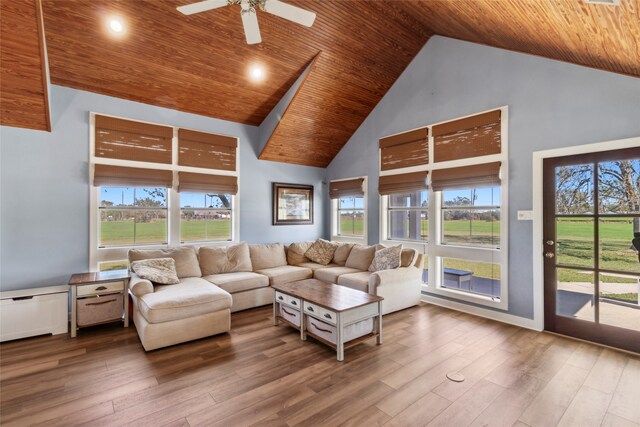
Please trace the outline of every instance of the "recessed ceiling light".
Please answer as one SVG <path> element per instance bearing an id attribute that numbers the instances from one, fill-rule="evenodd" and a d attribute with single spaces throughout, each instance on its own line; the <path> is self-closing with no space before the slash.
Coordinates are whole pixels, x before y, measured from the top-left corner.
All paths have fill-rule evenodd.
<path id="1" fill-rule="evenodd" d="M 619 6 L 620 4 L 620 0 L 585 0 L 583 1 L 587 4 L 593 4 L 606 5 Z"/>
<path id="2" fill-rule="evenodd" d="M 124 31 L 124 26 L 122 20 L 121 20 L 117 18 L 111 18 L 108 23 L 109 30 L 114 33 L 117 34 L 122 34 Z"/>
<path id="3" fill-rule="evenodd" d="M 250 68 L 250 76 L 252 80 L 257 81 L 262 80 L 264 77 L 265 72 L 264 71 L 263 67 L 256 65 L 255 65 Z"/>

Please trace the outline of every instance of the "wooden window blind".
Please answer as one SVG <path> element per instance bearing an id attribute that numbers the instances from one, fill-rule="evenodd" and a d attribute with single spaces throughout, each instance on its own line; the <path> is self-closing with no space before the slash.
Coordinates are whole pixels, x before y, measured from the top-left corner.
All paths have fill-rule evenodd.
<path id="1" fill-rule="evenodd" d="M 172 163 L 172 145 L 173 129 L 169 127 L 103 116 L 95 114 L 95 157 L 168 164 Z"/>
<path id="2" fill-rule="evenodd" d="M 96 164 L 94 167 L 94 173 L 93 186 L 114 186 L 137 187 L 159 187 L 168 188 L 172 187 L 173 177 L 173 173 L 169 170 L 162 170 L 115 166 L 109 165 Z"/>
<path id="3" fill-rule="evenodd" d="M 432 170 L 431 184 L 433 191 L 440 191 L 448 189 L 465 188 L 487 186 L 495 186 L 500 185 L 500 172 L 501 162 L 491 162 L 493 163 L 480 164 L 469 166 Z"/>
<path id="4" fill-rule="evenodd" d="M 427 189 L 427 185 L 426 181 L 428 172 L 424 171 L 425 172 L 419 172 L 403 174 L 380 176 L 379 179 L 379 191 L 380 195 L 385 195 L 426 190 Z"/>
<path id="5" fill-rule="evenodd" d="M 415 130 L 381 139 L 379 143 L 381 160 L 380 167 L 383 171 L 415 166 L 424 165 L 428 164 L 428 127 Z"/>
<path id="6" fill-rule="evenodd" d="M 215 175 L 183 172 L 179 172 L 179 181 L 178 192 L 185 192 L 206 193 L 213 194 L 237 194 L 238 189 L 237 176 Z"/>
<path id="7" fill-rule="evenodd" d="M 348 180 L 331 182 L 330 185 L 329 194 L 331 199 L 336 199 L 345 196 L 363 196 L 364 194 L 363 186 L 364 180 L 363 178 L 357 178 Z"/>
<path id="8" fill-rule="evenodd" d="M 497 110 L 434 126 L 432 130 L 434 139 L 434 161 L 439 162 L 462 159 L 501 153 L 501 111 Z"/>
<path id="9" fill-rule="evenodd" d="M 179 165 L 232 171 L 236 171 L 236 154 L 237 142 L 236 138 L 206 133 L 183 129 L 179 129 L 178 134 L 179 153 L 178 160 Z"/>

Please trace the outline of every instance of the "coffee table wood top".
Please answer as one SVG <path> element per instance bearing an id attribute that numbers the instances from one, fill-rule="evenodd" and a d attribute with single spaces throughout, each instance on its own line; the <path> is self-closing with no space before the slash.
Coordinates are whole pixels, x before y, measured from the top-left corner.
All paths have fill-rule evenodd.
<path id="1" fill-rule="evenodd" d="M 294 296 L 336 312 L 341 312 L 383 300 L 384 298 L 346 287 L 321 281 L 316 279 L 305 279 L 271 286 L 276 290 L 289 295 Z"/>

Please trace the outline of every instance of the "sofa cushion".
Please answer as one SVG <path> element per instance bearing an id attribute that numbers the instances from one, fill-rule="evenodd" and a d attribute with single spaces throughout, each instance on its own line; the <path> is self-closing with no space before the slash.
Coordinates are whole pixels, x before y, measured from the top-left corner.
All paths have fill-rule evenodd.
<path id="1" fill-rule="evenodd" d="M 375 253 L 374 258 L 368 270 L 371 272 L 393 269 L 400 267 L 401 255 L 402 249 L 402 245 L 398 245 L 378 250 Z"/>
<path id="2" fill-rule="evenodd" d="M 174 259 L 175 263 L 175 267 L 177 275 L 180 279 L 188 277 L 200 277 L 202 276 L 195 249 L 189 246 L 184 246 L 179 248 L 161 249 L 130 249 L 128 252 L 129 263 L 140 260 L 156 258 L 165 258 L 169 257 Z"/>
<path id="3" fill-rule="evenodd" d="M 337 283 L 338 277 L 343 274 L 354 273 L 361 271 L 353 268 L 341 266 L 336 267 L 319 269 L 314 272 L 314 277 L 319 280 L 333 284 Z"/>
<path id="4" fill-rule="evenodd" d="M 311 261 L 305 256 L 305 253 L 313 243 L 311 240 L 306 242 L 299 242 L 290 244 L 287 251 L 287 261 L 289 265 L 299 265 L 303 263 L 307 263 Z"/>
<path id="5" fill-rule="evenodd" d="M 334 254 L 333 260 L 332 262 L 339 265 L 344 266 L 349 255 L 354 245 L 355 244 L 349 243 L 343 243 L 338 245 Z"/>
<path id="6" fill-rule="evenodd" d="M 173 285 L 156 286 L 153 293 L 146 294 L 139 298 L 139 310 L 143 317 L 150 323 L 162 323 L 196 316 L 217 311 L 229 309 L 232 302 L 231 294 L 201 278 L 184 278 L 179 284 Z"/>
<path id="7" fill-rule="evenodd" d="M 238 244 L 225 247 L 203 246 L 199 248 L 199 259 L 201 271 L 203 276 L 215 274 L 239 272 L 252 272 L 252 265 L 248 246 L 245 242 Z"/>
<path id="8" fill-rule="evenodd" d="M 269 278 L 263 275 L 251 272 L 237 272 L 233 273 L 228 273 L 216 274 L 205 276 L 202 278 L 216 285 L 226 291 L 233 294 L 234 293 L 269 286 Z"/>
<path id="9" fill-rule="evenodd" d="M 332 242 L 322 239 L 318 239 L 313 243 L 305 253 L 305 256 L 311 261 L 325 265 L 329 264 L 332 260 L 338 245 L 336 243 Z"/>
<path id="10" fill-rule="evenodd" d="M 354 245 L 346 261 L 345 265 L 346 267 L 355 268 L 362 271 L 366 271 L 370 266 L 375 254 L 376 246 Z"/>
<path id="11" fill-rule="evenodd" d="M 297 266 L 281 266 L 255 271 L 258 273 L 268 277 L 270 285 L 276 285 L 286 283 L 293 281 L 307 279 L 312 277 L 313 273 L 310 269 Z"/>
<path id="12" fill-rule="evenodd" d="M 281 266 L 287 266 L 287 260 L 283 244 L 279 243 L 273 243 L 271 244 L 255 244 L 249 245 L 250 255 L 253 271 L 256 271 Z"/>
<path id="13" fill-rule="evenodd" d="M 320 269 L 335 267 L 337 267 L 340 265 L 332 263 L 325 265 L 312 262 L 307 262 L 300 264 L 297 266 L 310 269 L 313 271 Z"/>
<path id="14" fill-rule="evenodd" d="M 136 261 L 131 264 L 131 269 L 141 278 L 156 284 L 163 284 L 167 285 L 180 283 L 180 279 L 176 276 L 175 263 L 174 258 L 155 258 L 153 259 L 149 259 Z"/>
<path id="15" fill-rule="evenodd" d="M 404 248 L 401 253 L 401 259 L 400 266 L 403 267 L 408 267 L 412 265 L 413 265 L 417 253 L 416 249 Z"/>
<path id="16" fill-rule="evenodd" d="M 344 274 L 338 277 L 337 284 L 362 291 L 364 292 L 368 292 L 369 286 L 369 279 L 373 273 L 366 271 L 361 272 Z"/>

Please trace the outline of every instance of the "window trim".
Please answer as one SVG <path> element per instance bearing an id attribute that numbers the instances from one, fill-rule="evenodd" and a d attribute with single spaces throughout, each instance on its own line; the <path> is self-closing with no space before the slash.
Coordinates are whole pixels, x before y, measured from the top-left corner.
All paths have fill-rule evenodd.
<path id="1" fill-rule="evenodd" d="M 427 241 L 412 241 L 388 239 L 388 196 L 380 196 L 380 242 L 391 246 L 399 244 L 426 254 L 428 266 L 430 272 L 428 282 L 422 285 L 423 292 L 437 296 L 443 296 L 466 302 L 508 311 L 509 278 L 508 273 L 509 243 L 509 198 L 508 111 L 508 106 L 502 106 L 425 126 L 431 128 L 437 125 L 474 116 L 499 109 L 501 113 L 501 153 L 464 159 L 433 163 L 434 155 L 434 138 L 430 128 L 428 141 L 429 163 L 422 165 L 388 171 L 380 170 L 380 154 L 379 157 L 379 172 L 380 176 L 423 171 L 429 172 L 440 169 L 464 166 L 481 163 L 501 162 L 500 209 L 500 249 L 461 246 L 441 243 L 442 211 L 442 192 L 434 192 L 429 184 L 428 191 L 428 223 L 429 235 Z M 489 262 L 500 264 L 500 299 L 496 301 L 490 297 L 442 287 L 440 281 L 442 276 L 441 259 L 450 257 L 472 261 Z"/>
<path id="2" fill-rule="evenodd" d="M 368 180 L 367 176 L 357 176 L 353 177 L 331 180 L 331 182 L 336 182 L 357 179 L 363 179 L 363 226 L 363 234 L 361 237 L 357 236 L 338 235 L 338 215 L 339 199 L 331 199 L 331 240 L 339 242 L 357 243 L 365 245 L 368 243 Z"/>
<path id="3" fill-rule="evenodd" d="M 177 248 L 183 246 L 219 246 L 223 247 L 240 242 L 240 205 L 239 201 L 240 183 L 238 178 L 238 193 L 233 196 L 232 211 L 232 239 L 228 241 L 196 241 L 180 243 L 180 198 L 176 186 L 167 189 L 167 244 L 146 244 L 140 245 L 99 247 L 99 226 L 100 220 L 99 199 L 99 187 L 94 186 L 91 180 L 94 165 L 99 164 L 172 170 L 175 178 L 179 171 L 216 175 L 224 175 L 239 176 L 240 166 L 240 150 L 238 137 L 232 136 L 238 140 L 236 155 L 236 171 L 191 167 L 178 165 L 178 129 L 186 129 L 202 132 L 206 131 L 151 122 L 89 111 L 89 191 L 89 263 L 88 267 L 90 271 L 97 271 L 100 263 L 107 261 L 114 261 L 126 259 L 128 250 L 133 248 L 150 249 L 156 249 Z M 172 164 L 165 164 L 115 159 L 95 157 L 95 117 L 97 115 L 111 117 L 157 125 L 173 127 L 172 148 Z"/>

